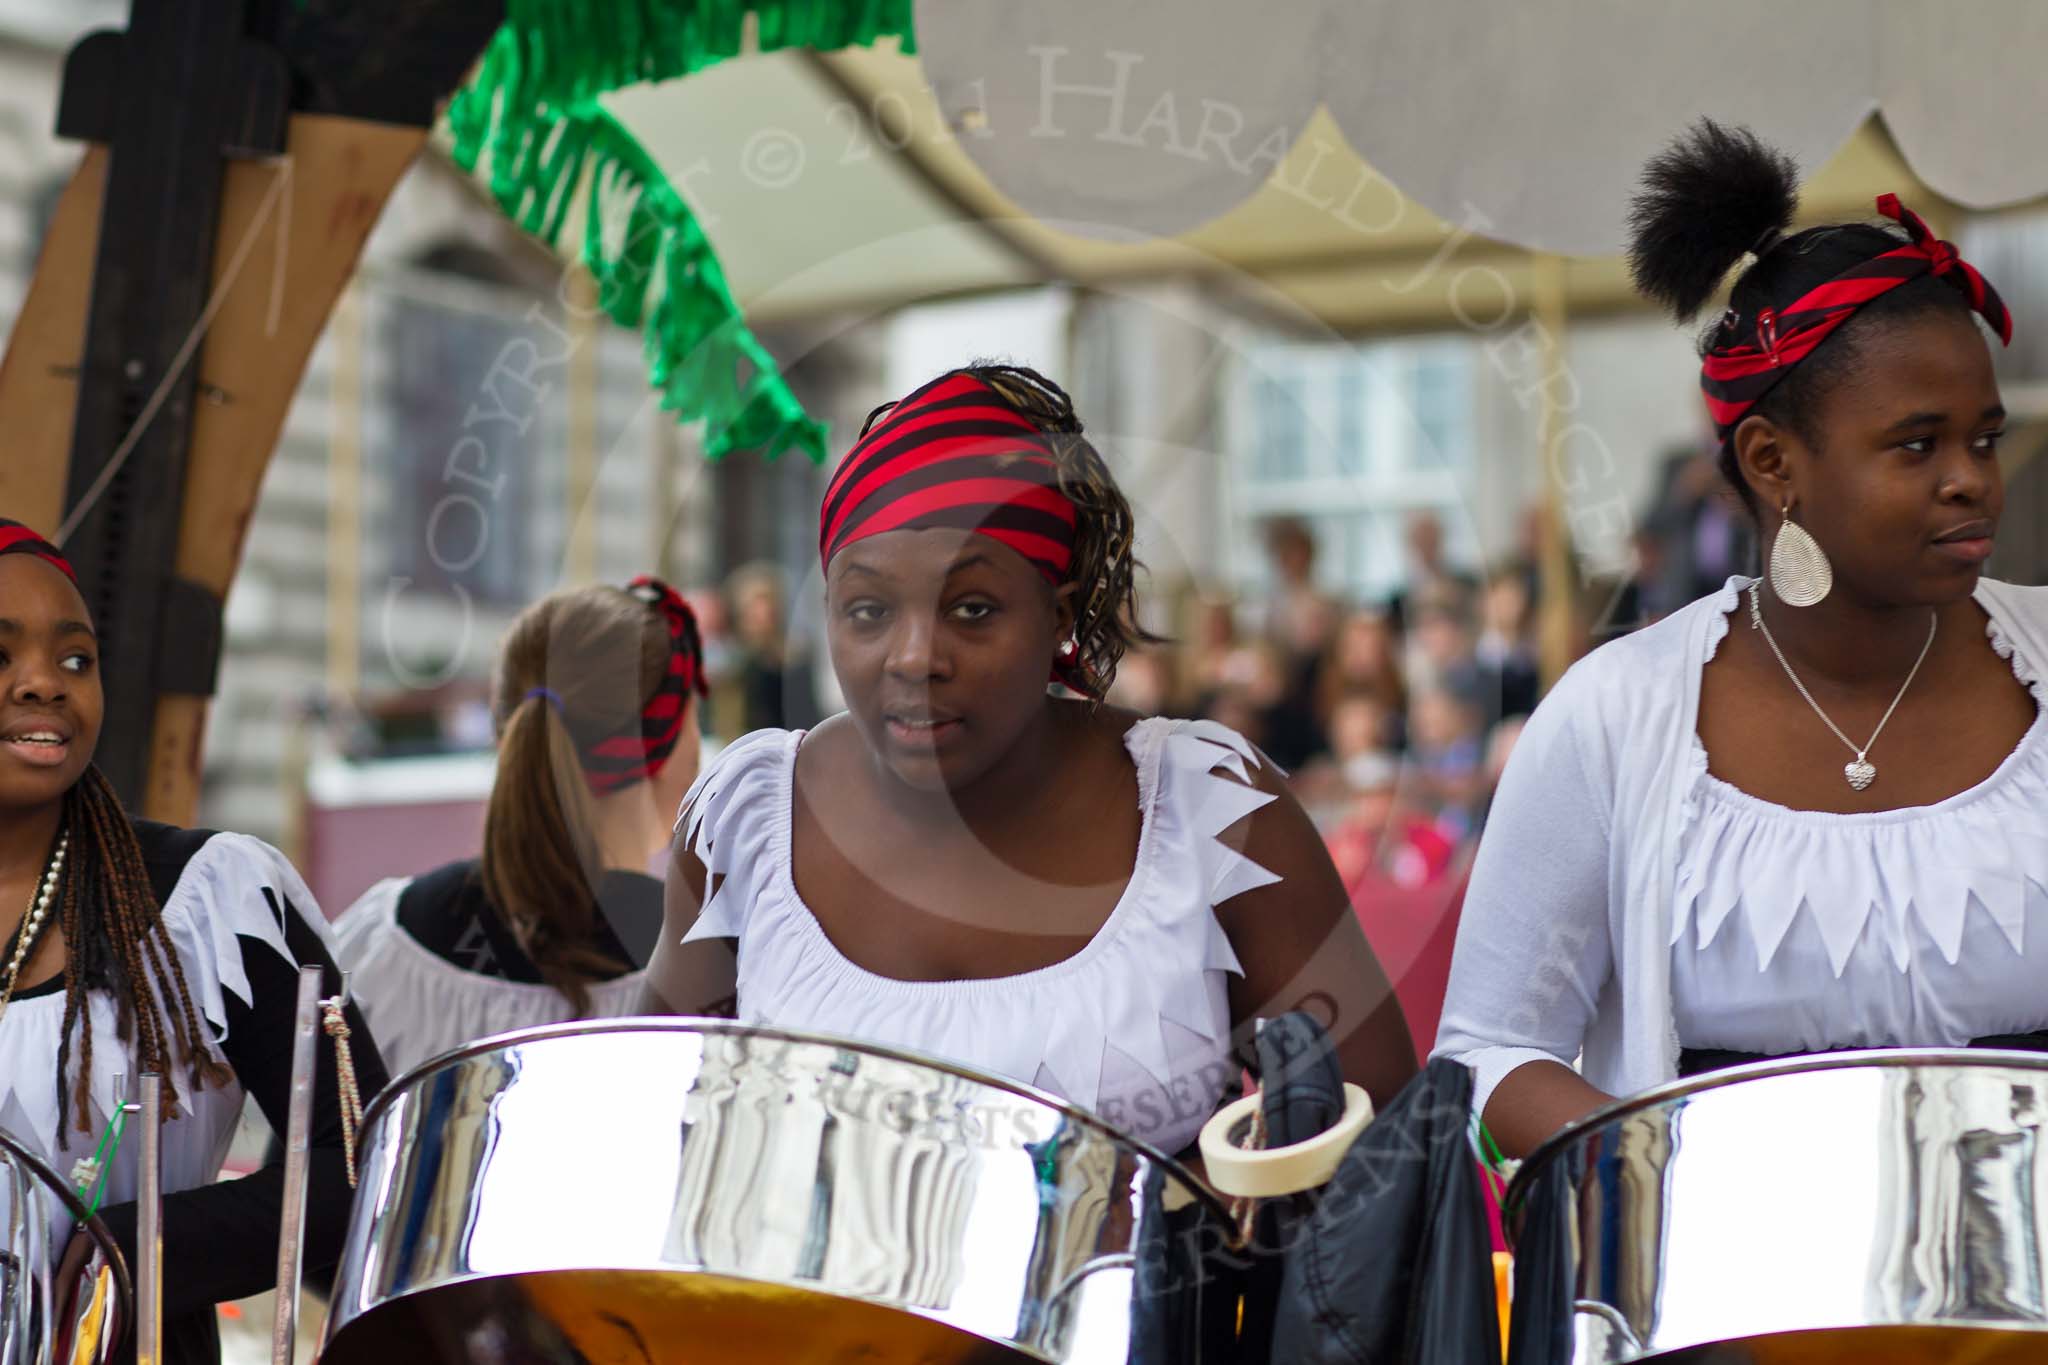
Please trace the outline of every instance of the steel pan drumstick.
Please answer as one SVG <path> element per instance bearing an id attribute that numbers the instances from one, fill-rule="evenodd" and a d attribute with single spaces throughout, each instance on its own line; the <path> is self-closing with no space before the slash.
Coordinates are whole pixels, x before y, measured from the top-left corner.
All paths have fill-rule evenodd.
<path id="1" fill-rule="evenodd" d="M 162 1292 L 161 1089 L 161 1077 L 155 1072 L 142 1072 L 139 1083 L 141 1125 L 138 1180 L 137 1269 L 137 1365 L 162 1365 Z"/>
<path id="2" fill-rule="evenodd" d="M 272 1365 L 290 1365 L 294 1357 L 301 1270 L 312 1101 L 316 1075 L 316 1046 L 322 969 L 317 966 L 301 966 L 294 1022 L 293 1054 L 285 1145 L 285 1169 L 278 1249 L 276 1302 L 273 1322 Z"/>

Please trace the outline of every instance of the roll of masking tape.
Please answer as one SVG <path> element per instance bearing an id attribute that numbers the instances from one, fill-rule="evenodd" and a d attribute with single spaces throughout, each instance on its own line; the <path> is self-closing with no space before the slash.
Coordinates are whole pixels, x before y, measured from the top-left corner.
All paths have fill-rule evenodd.
<path id="1" fill-rule="evenodd" d="M 1208 1180 L 1217 1191 L 1231 1197 L 1270 1198 L 1307 1191 L 1324 1185 L 1334 1174 L 1343 1157 L 1373 1117 L 1372 1101 L 1363 1089 L 1347 1082 L 1344 1086 L 1345 1105 L 1341 1118 L 1330 1128 L 1306 1141 L 1277 1148 L 1245 1149 L 1229 1140 L 1233 1130 L 1252 1116 L 1263 1100 L 1256 1092 L 1219 1110 L 1201 1129 L 1199 1144 Z"/>

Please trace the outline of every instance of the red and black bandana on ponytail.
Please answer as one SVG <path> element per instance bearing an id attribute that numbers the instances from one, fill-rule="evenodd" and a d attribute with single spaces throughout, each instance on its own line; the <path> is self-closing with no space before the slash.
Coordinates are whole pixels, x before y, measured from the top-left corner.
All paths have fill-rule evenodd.
<path id="1" fill-rule="evenodd" d="M 658 579 L 645 575 L 635 578 L 624 590 L 662 615 L 669 633 L 670 652 L 662 682 L 643 708 L 635 731 L 603 739 L 582 749 L 580 756 L 588 785 L 599 796 L 634 782 L 653 779 L 671 755 L 681 737 L 688 697 L 708 695 L 701 639 L 693 611 L 674 589 Z"/>
<path id="2" fill-rule="evenodd" d="M 1021 555 L 1055 586 L 1064 582 L 1072 559 L 1077 510 L 1058 487 L 1057 468 L 1044 434 L 989 385 L 969 373 L 953 373 L 931 382 L 894 405 L 862 435 L 835 472 L 821 508 L 820 551 L 822 566 L 852 542 L 893 530 L 953 528 L 989 535 Z"/>
<path id="3" fill-rule="evenodd" d="M 73 567 L 57 548 L 24 524 L 0 517 L 0 555 L 20 553 L 32 555 L 59 569 L 76 585 L 77 577 Z"/>
<path id="4" fill-rule="evenodd" d="M 1738 424 L 1770 390 L 1861 307 L 1896 288 L 1930 273 L 1952 283 L 2008 346 L 2013 326 L 2004 302 L 1980 272 L 1961 259 L 1952 243 L 1937 238 L 1918 215 L 1902 206 L 1895 194 L 1884 194 L 1875 201 L 1879 212 L 1904 226 L 1910 238 L 1813 289 L 1782 309 L 1764 309 L 1758 316 L 1754 340 L 1714 347 L 1703 359 L 1701 384 L 1720 440 L 1725 443 Z"/>

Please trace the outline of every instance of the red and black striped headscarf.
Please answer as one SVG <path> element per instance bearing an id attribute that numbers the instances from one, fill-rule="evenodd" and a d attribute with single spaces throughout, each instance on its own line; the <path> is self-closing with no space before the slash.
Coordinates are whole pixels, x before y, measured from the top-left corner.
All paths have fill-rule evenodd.
<path id="1" fill-rule="evenodd" d="M 19 553 L 30 554 L 56 567 L 76 584 L 77 576 L 71 564 L 56 547 L 26 525 L 0 517 L 0 555 Z"/>
<path id="2" fill-rule="evenodd" d="M 708 695 L 701 639 L 693 612 L 677 591 L 658 579 L 645 575 L 635 578 L 624 590 L 662 616 L 669 635 L 669 656 L 661 683 L 648 699 L 634 725 L 627 730 L 578 747 L 580 763 L 592 792 L 602 795 L 632 783 L 652 779 L 666 764 L 682 734 L 688 697 Z M 559 710 L 559 699 L 546 688 L 533 689 Z"/>
<path id="3" fill-rule="evenodd" d="M 1073 553 L 1077 509 L 1058 487 L 1057 468 L 1044 433 L 986 382 L 969 373 L 955 372 L 928 383 L 874 418 L 833 475 L 821 508 L 820 551 L 822 566 L 852 542 L 893 530 L 953 528 L 989 535 L 1021 555 L 1055 586 L 1065 583 Z"/>
<path id="4" fill-rule="evenodd" d="M 989 536 L 1022 556 L 1054 588 L 1067 582 L 1074 552 L 1078 509 L 1059 487 L 1058 467 L 1045 433 L 984 380 L 963 370 L 942 376 L 876 413 L 832 477 L 821 508 L 819 549 L 823 568 L 848 544 L 889 531 L 953 528 Z M 1075 656 L 1062 654 L 1051 669 L 1052 680 L 1092 696 Z"/>
<path id="5" fill-rule="evenodd" d="M 1901 205 L 1896 195 L 1884 194 L 1875 201 L 1879 212 L 1904 226 L 1910 237 L 1813 289 L 1781 309 L 1764 309 L 1758 315 L 1754 339 L 1714 347 L 1703 359 L 1701 385 L 1719 438 L 1724 444 L 1740 422 L 1769 391 L 1862 306 L 1900 286 L 1931 273 L 1953 284 L 2007 345 L 2011 342 L 2012 321 L 2003 301 L 1981 273 L 1961 259 L 1952 243 L 1937 238 L 1918 215 Z"/>

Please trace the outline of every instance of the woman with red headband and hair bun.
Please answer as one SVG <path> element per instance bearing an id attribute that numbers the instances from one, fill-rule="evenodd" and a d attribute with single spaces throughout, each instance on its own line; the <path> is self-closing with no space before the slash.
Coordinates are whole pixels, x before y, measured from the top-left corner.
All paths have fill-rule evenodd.
<path id="1" fill-rule="evenodd" d="M 324 917 L 292 866 L 275 848 L 249 837 L 132 819 L 92 761 L 104 714 L 98 640 L 73 568 L 56 548 L 18 522 L 0 520 L 0 1127 L 78 1183 L 135 1264 L 139 1139 L 113 1122 L 145 1071 L 162 1076 L 165 1120 L 161 1134 L 164 1362 L 198 1365 L 221 1357 L 215 1305 L 273 1288 L 285 1182 L 281 1159 L 231 1182 L 218 1178 L 248 1097 L 279 1132 L 287 1125 L 300 964 L 325 967 L 325 994 L 340 991 Z M 314 1275 L 336 1263 L 344 1237 L 353 1181 L 334 1052 L 323 1041 L 315 1080 L 304 1227 L 305 1266 Z M 354 1008 L 347 1012 L 356 1082 L 365 1097 L 384 1085 L 387 1073 Z M 53 1283 L 69 1293 L 87 1243 L 60 1217 L 47 1244 L 62 1256 Z M 0 1188 L 0 1218 L 23 1215 Z M 19 1293 L 18 1267 L 6 1268 L 10 1295 Z"/>
<path id="2" fill-rule="evenodd" d="M 648 873 L 665 850 L 676 807 L 698 773 L 698 701 L 706 692 L 701 641 L 693 613 L 674 588 L 644 575 L 625 587 L 595 586 L 558 592 L 531 606 L 514 622 L 500 651 L 491 704 L 498 736 L 498 767 L 486 813 L 481 856 L 373 886 L 337 923 L 343 964 L 394 1073 L 479 1037 L 550 1023 L 632 1013 L 663 916 L 662 883 Z"/>
<path id="3" fill-rule="evenodd" d="M 918 1050 L 1052 1091 L 1172 1153 L 1186 1148 L 1236 1080 L 1253 1020 L 1305 1006 L 1327 1022 L 1347 1075 L 1386 1102 L 1415 1070 L 1402 1018 L 1317 834 L 1272 767 L 1240 735 L 1212 723 L 1146 719 L 1100 703 L 1136 626 L 1132 512 L 1059 387 L 1027 368 L 983 364 L 945 374 L 877 414 L 835 472 L 820 512 L 830 654 L 848 709 L 809 732 L 761 731 L 737 741 L 703 774 L 684 807 L 668 884 L 668 924 L 648 977 L 649 1007 L 857 1037 Z"/>
<path id="4" fill-rule="evenodd" d="M 1878 198 L 1876 220 L 1793 231 L 1796 168 L 1748 133 L 1704 122 L 1650 164 L 1634 210 L 1632 262 L 1639 288 L 1684 320 L 1700 310 L 1739 263 L 1726 309 L 1702 336 L 1702 384 L 1726 475 L 1759 523 L 1764 570 L 1585 657 L 1538 707 L 1507 766 L 1473 870 L 1436 1050 L 1475 1069 L 1475 1101 L 1503 1151 L 1518 1156 L 1607 1100 L 1686 1075 L 1770 1056 L 1889 1046 L 2048 1047 L 2048 591 L 1984 577 L 2004 498 L 1997 449 L 2005 418 L 1986 335 L 2009 341 L 2012 321 L 1993 287 L 1892 194 Z"/>

